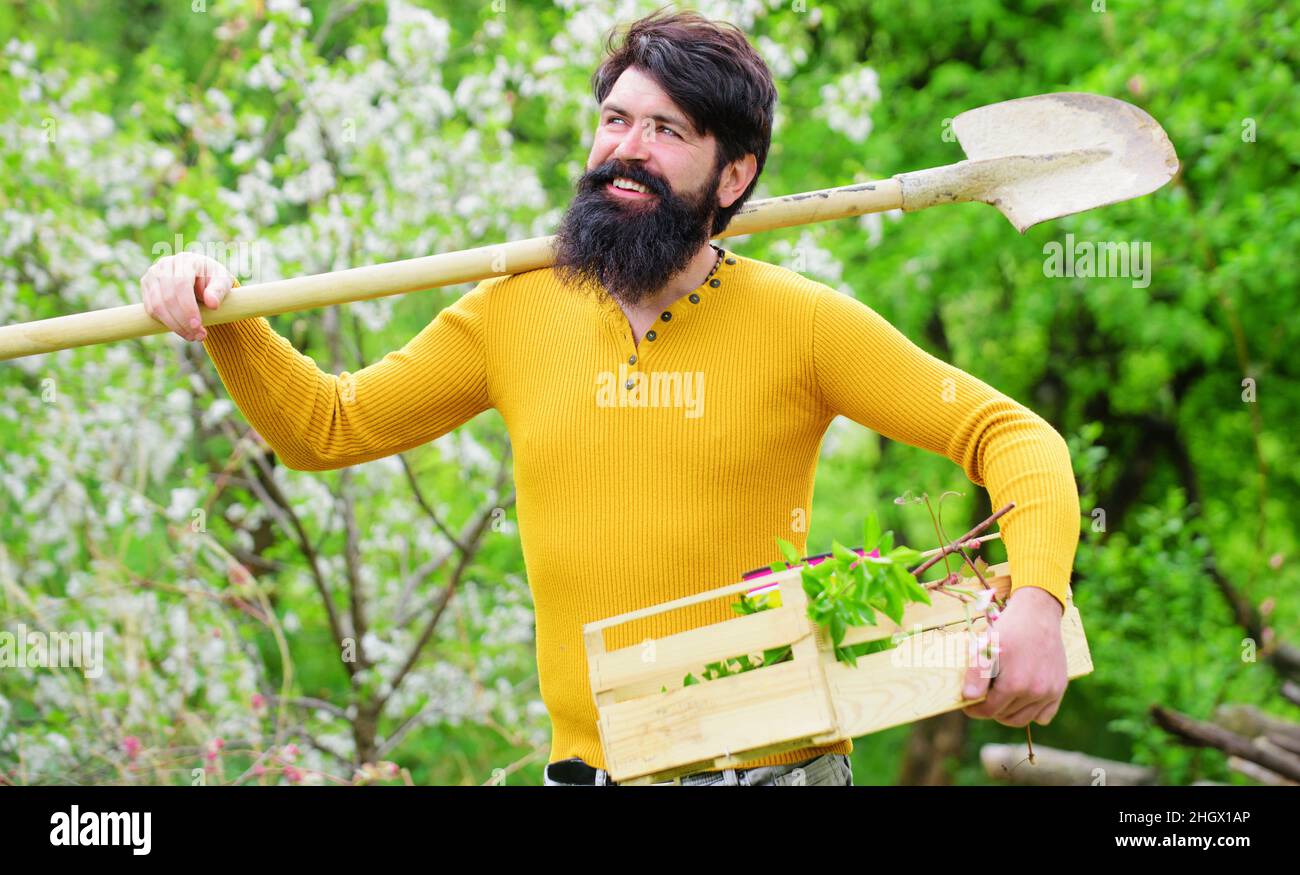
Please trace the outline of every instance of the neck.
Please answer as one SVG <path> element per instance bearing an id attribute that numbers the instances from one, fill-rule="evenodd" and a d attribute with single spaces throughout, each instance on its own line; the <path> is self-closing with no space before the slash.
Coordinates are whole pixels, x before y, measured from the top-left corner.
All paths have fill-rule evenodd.
<path id="1" fill-rule="evenodd" d="M 700 286 L 714 268 L 717 258 L 717 252 L 712 245 L 706 243 L 681 272 L 673 275 L 660 291 L 640 302 L 635 308 L 636 312 L 658 314 L 677 300 Z"/>

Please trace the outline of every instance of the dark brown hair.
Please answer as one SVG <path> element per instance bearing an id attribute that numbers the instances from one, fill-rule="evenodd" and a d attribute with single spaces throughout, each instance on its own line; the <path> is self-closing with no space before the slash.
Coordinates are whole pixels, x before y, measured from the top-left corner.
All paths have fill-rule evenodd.
<path id="1" fill-rule="evenodd" d="M 606 58 L 592 76 L 592 85 L 597 103 L 603 102 L 622 72 L 633 65 L 655 81 L 682 110 L 701 135 L 713 134 L 718 144 L 714 172 L 749 153 L 756 155 L 756 174 L 748 187 L 730 207 L 717 209 L 711 236 L 722 231 L 751 195 L 763 169 L 770 144 L 774 109 L 777 96 L 770 70 L 739 29 L 728 22 L 714 22 L 693 11 L 667 12 L 662 9 L 629 25 L 621 47 L 616 47 L 617 27 L 607 35 Z"/>

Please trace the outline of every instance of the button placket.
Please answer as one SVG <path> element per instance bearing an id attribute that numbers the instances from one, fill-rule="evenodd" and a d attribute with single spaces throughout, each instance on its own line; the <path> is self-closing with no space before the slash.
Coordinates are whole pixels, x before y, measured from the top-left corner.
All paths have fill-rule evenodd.
<path id="1" fill-rule="evenodd" d="M 662 342 L 667 330 L 677 330 L 673 320 L 683 318 L 685 313 L 696 308 L 702 303 L 704 296 L 703 292 L 710 289 L 716 289 L 721 286 L 725 268 L 736 263 L 736 257 L 723 247 L 715 247 L 722 252 L 714 270 L 699 287 L 684 298 L 680 298 L 663 311 L 660 315 L 658 327 L 648 330 L 643 340 L 651 343 Z"/>
<path id="2" fill-rule="evenodd" d="M 701 305 L 709 290 L 720 288 L 728 267 L 735 265 L 738 261 L 731 252 L 719 246 L 721 256 L 716 263 L 714 270 L 699 287 L 684 298 L 678 299 L 661 313 L 656 327 L 648 330 L 639 345 L 634 341 L 628 321 L 620 306 L 614 301 L 605 299 L 605 308 L 609 319 L 616 319 L 617 323 L 610 322 L 611 329 L 624 349 L 625 356 L 619 362 L 628 369 L 628 378 L 623 385 L 630 391 L 635 385 L 635 376 L 639 364 L 644 370 L 646 354 L 664 341 L 665 330 L 677 328 L 673 322 L 674 318 L 683 318 L 685 311 L 692 310 Z"/>

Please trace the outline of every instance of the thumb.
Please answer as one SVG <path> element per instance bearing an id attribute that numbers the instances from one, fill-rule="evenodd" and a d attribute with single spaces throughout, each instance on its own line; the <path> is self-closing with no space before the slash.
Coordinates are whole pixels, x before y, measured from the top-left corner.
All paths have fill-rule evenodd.
<path id="1" fill-rule="evenodd" d="M 217 309 L 232 288 L 232 278 L 229 273 L 225 273 L 211 279 L 206 285 L 203 291 L 203 302 L 210 309 Z"/>
<path id="2" fill-rule="evenodd" d="M 964 699 L 969 700 L 978 699 L 986 694 L 991 682 L 990 660 L 985 657 L 985 649 L 989 643 L 987 635 L 981 635 L 976 639 L 972 640 L 970 650 L 970 658 L 963 684 L 962 694 Z"/>

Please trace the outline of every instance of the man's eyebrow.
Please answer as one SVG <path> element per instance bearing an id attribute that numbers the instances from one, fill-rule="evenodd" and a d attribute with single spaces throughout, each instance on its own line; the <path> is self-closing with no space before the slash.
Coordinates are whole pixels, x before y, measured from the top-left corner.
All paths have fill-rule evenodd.
<path id="1" fill-rule="evenodd" d="M 652 114 L 650 118 L 676 126 L 684 130 L 694 133 L 695 131 L 694 127 L 679 117 L 669 114 L 657 113 L 659 114 Z M 628 111 L 615 104 L 606 102 L 601 108 L 602 113 L 607 111 L 626 116 L 632 115 Z"/>

